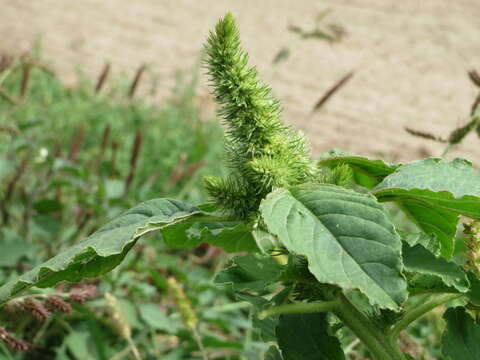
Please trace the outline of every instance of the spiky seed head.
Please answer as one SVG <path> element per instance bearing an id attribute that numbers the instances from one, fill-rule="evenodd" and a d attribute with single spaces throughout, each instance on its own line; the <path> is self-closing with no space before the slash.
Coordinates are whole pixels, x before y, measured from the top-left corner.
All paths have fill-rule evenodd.
<path id="1" fill-rule="evenodd" d="M 207 71 L 212 84 L 214 97 L 220 106 L 219 113 L 226 126 L 226 141 L 228 161 L 233 169 L 231 176 L 223 180 L 210 178 L 206 180 L 207 190 L 221 208 L 244 217 L 256 211 L 261 199 L 275 187 L 285 187 L 314 179 L 315 166 L 307 151 L 303 137 L 284 125 L 280 121 L 280 106 L 278 100 L 273 96 L 270 88 L 259 80 L 256 68 L 248 65 L 248 54 L 241 48 L 238 28 L 232 15 L 228 13 L 217 24 L 214 31 L 210 35 L 205 46 Z"/>

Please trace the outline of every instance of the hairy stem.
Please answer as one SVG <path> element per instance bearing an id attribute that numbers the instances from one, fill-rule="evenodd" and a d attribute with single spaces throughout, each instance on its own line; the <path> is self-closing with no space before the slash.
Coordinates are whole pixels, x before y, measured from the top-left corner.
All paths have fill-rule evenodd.
<path id="1" fill-rule="evenodd" d="M 404 356 L 394 342 L 389 341 L 388 337 L 379 329 L 362 313 L 344 296 L 340 295 L 341 303 L 333 311 L 336 316 L 357 336 L 368 349 L 375 360 L 405 360 Z"/>
<path id="2" fill-rule="evenodd" d="M 276 315 L 287 314 L 310 313 L 323 312 L 327 312 L 332 311 L 341 304 L 341 300 L 334 300 L 330 301 L 326 301 L 310 303 L 299 303 L 287 304 L 274 307 L 268 309 L 261 312 L 258 317 L 261 319 L 265 319 L 267 317 Z"/>
<path id="3" fill-rule="evenodd" d="M 390 339 L 396 339 L 404 329 L 406 329 L 411 323 L 420 318 L 430 311 L 439 306 L 464 296 L 463 294 L 445 294 L 438 296 L 433 296 L 428 300 L 422 304 L 417 306 L 412 306 L 411 309 L 407 309 L 405 315 L 399 322 L 394 325 L 390 334 Z"/>

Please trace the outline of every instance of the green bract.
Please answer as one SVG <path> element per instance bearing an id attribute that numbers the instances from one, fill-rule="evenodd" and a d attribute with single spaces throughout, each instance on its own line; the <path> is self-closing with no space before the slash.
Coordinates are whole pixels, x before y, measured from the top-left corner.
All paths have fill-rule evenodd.
<path id="1" fill-rule="evenodd" d="M 195 206 L 174 200 L 155 199 L 134 207 L 81 242 L 2 287 L 0 291 L 0 304 L 5 303 L 30 286 L 49 287 L 63 280 L 74 281 L 101 275 L 117 266 L 142 235 L 159 232 L 165 243 L 173 247 L 190 248 L 206 242 L 232 252 L 251 252 L 236 258 L 217 276 L 216 283 L 229 283 L 238 294 L 238 298 L 252 304 L 257 337 L 272 344 L 261 357 L 265 359 L 305 360 L 314 359 L 342 360 L 355 346 L 342 345 L 337 337 L 340 321 L 361 343 L 359 354 L 378 360 L 407 360 L 398 344 L 399 335 L 413 322 L 432 309 L 455 301 L 466 306 L 446 311 L 447 328 L 443 340 L 443 353 L 453 360 L 479 359 L 480 327 L 467 312 L 479 315 L 480 281 L 476 276 L 473 246 L 456 249 L 458 221 L 463 217 L 480 221 L 480 176 L 466 160 L 427 159 L 407 164 L 393 164 L 335 151 L 325 155 L 318 161 L 308 156 L 303 138 L 280 122 L 280 106 L 268 87 L 260 82 L 255 68 L 249 66 L 247 53 L 240 47 L 239 34 L 232 15 L 228 14 L 216 26 L 206 44 L 206 66 L 226 129 L 227 156 L 232 172 L 228 177 L 207 177 L 204 182 L 215 204 Z M 391 202 L 411 220 L 400 231 L 383 202 Z M 469 267 L 462 266 L 464 257 L 470 259 Z"/>

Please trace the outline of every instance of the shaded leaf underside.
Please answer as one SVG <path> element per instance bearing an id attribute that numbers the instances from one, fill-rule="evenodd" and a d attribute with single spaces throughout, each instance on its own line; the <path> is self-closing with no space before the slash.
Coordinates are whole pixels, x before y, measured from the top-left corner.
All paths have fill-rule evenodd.
<path id="1" fill-rule="evenodd" d="M 309 314 L 289 314 L 280 316 L 279 323 L 276 332 L 280 349 L 285 360 L 343 360 L 345 357 L 339 342 L 337 338 L 328 334 L 328 324 L 325 314 L 317 313 L 311 313 Z"/>
<path id="2" fill-rule="evenodd" d="M 444 317 L 447 323 L 446 330 L 442 338 L 442 348 L 443 354 L 453 360 L 480 360 L 480 324 L 476 323 L 472 317 L 468 314 L 464 308 L 458 307 L 448 309 L 445 314 Z"/>
<path id="3" fill-rule="evenodd" d="M 425 275 L 437 277 L 447 286 L 456 288 L 459 292 L 467 292 L 469 289 L 469 282 L 466 274 L 461 267 L 454 263 L 448 261 L 443 258 L 437 258 L 429 251 L 420 245 L 418 245 L 411 247 L 406 244 L 403 247 L 403 259 L 406 272 L 417 273 Z"/>
<path id="4" fill-rule="evenodd" d="M 272 256 L 257 254 L 248 254 L 248 255 L 233 257 L 231 266 L 223 270 L 216 276 L 215 281 L 217 283 L 230 283 L 235 291 L 250 290 L 257 291 L 261 291 L 266 289 L 268 285 L 279 280 L 283 270 L 284 270 L 284 266 L 280 265 Z"/>
<path id="5" fill-rule="evenodd" d="M 332 156 L 320 160 L 318 164 L 321 166 L 334 167 L 344 164 L 348 164 L 352 168 L 356 182 L 360 185 L 370 188 L 376 185 L 380 182 L 387 176 L 393 173 L 400 165 L 389 164 L 381 160 L 372 160 L 364 157 L 346 154 L 338 154 L 332 153 Z"/>

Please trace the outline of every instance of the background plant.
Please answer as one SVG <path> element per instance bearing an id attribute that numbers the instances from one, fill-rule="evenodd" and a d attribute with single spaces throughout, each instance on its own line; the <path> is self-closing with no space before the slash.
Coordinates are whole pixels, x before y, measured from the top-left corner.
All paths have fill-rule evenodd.
<path id="1" fill-rule="evenodd" d="M 78 86 L 66 88 L 39 56 L 12 57 L 4 55 L 1 62 L 0 83 L 4 96 L 0 98 L 0 263 L 0 282 L 4 283 L 43 262 L 57 252 L 67 249 L 133 204 L 157 194 L 198 202 L 206 198 L 201 175 L 226 172 L 221 163 L 223 144 L 220 126 L 200 116 L 195 91 L 196 77 L 179 76 L 177 88 L 160 108 L 134 97 L 139 82 L 147 83 L 153 75 L 143 65 L 132 79 L 113 77 L 108 64 L 95 82 L 81 75 Z M 9 303 L 0 314 L 0 336 L 6 344 L 0 351 L 0 358 L 106 359 L 132 357 L 132 342 L 143 357 L 179 359 L 197 353 L 197 342 L 188 327 L 182 322 L 178 305 L 168 293 L 167 278 L 175 278 L 181 283 L 199 318 L 198 330 L 207 353 L 228 357 L 240 354 L 247 348 L 255 350 L 243 338 L 248 331 L 248 310 L 244 305 L 229 307 L 233 292 L 212 286 L 211 279 L 216 267 L 224 259 L 217 249 L 203 246 L 194 252 L 168 249 L 155 236 L 134 250 L 116 270 L 105 277 L 103 282 L 89 281 L 73 287 L 62 283 L 52 290 L 36 290 Z M 109 293 L 117 300 L 106 299 L 105 293 Z"/>
<path id="2" fill-rule="evenodd" d="M 248 66 L 248 56 L 240 47 L 238 31 L 232 16 L 228 14 L 217 25 L 206 45 L 208 70 L 226 127 L 227 156 L 230 164 L 230 175 L 206 178 L 206 188 L 214 202 L 195 206 L 182 201 L 162 198 L 147 201 L 129 210 L 81 242 L 0 288 L 0 298 L 6 304 L 31 286 L 49 287 L 61 280 L 75 281 L 106 274 L 120 264 L 141 236 L 156 232 L 161 234 L 165 244 L 175 247 L 193 247 L 204 242 L 223 247 L 226 251 L 252 253 L 233 258 L 227 268 L 218 275 L 217 282 L 230 283 L 240 300 L 250 302 L 255 310 L 252 322 L 256 329 L 254 336 L 271 346 L 259 355 L 272 359 L 343 359 L 347 356 L 395 360 L 426 357 L 426 352 L 414 342 L 408 331 L 410 324 L 441 306 L 451 307 L 443 314 L 447 325 L 437 351 L 452 359 L 474 358 L 479 353 L 478 295 L 478 222 L 480 218 L 480 176 L 468 161 L 459 158 L 449 162 L 435 157 L 407 164 L 392 164 L 334 151 L 314 160 L 308 155 L 303 137 L 279 122 L 279 106 L 269 88 L 258 81 L 256 70 Z M 180 302 L 184 320 L 192 331 L 196 326 L 195 314 L 175 285 L 175 300 Z M 401 211 L 409 220 L 408 225 L 395 224 L 385 202 Z M 457 229 L 465 222 L 465 238 L 457 237 Z M 197 347 L 207 357 L 201 344 L 198 340 Z"/>

